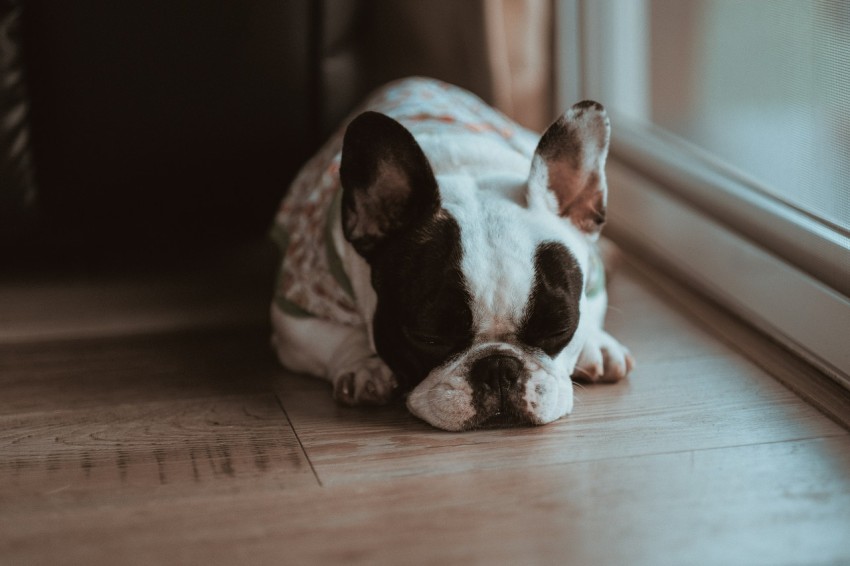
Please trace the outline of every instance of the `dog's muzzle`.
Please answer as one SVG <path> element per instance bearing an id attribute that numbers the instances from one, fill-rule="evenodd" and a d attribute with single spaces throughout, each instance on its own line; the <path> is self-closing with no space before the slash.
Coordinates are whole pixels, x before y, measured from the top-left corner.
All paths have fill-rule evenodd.
<path id="1" fill-rule="evenodd" d="M 473 388 L 473 399 L 480 419 L 484 422 L 494 418 L 500 425 L 511 424 L 519 424 L 527 420 L 517 409 L 521 401 L 525 370 L 522 362 L 516 357 L 503 353 L 497 353 L 482 358 L 474 362 L 468 375 L 468 380 Z"/>
<path id="2" fill-rule="evenodd" d="M 512 385 L 516 384 L 522 371 L 522 363 L 514 357 L 506 354 L 495 354 L 480 359 L 473 364 L 470 373 L 470 379 L 476 387 L 480 387 L 485 392 L 489 394 L 498 395 L 501 403 L 503 404 Z"/>

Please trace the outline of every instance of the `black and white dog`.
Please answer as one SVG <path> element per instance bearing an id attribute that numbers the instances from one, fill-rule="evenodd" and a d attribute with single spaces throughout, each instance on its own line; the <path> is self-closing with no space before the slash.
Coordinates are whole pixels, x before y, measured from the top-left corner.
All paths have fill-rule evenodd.
<path id="1" fill-rule="evenodd" d="M 438 428 L 454 431 L 469 430 L 493 420 L 536 425 L 552 422 L 573 410 L 573 375 L 595 382 L 624 379 L 634 364 L 628 350 L 602 329 L 608 299 L 596 243 L 605 220 L 607 188 L 604 169 L 610 136 L 609 120 L 601 104 L 587 100 L 570 107 L 539 139 L 463 90 L 433 80 L 414 78 L 389 85 L 372 97 L 361 112 L 301 172 L 281 206 L 274 229 L 285 255 L 272 306 L 273 344 L 281 362 L 290 369 L 326 378 L 333 384 L 335 399 L 345 404 L 381 404 L 404 392 L 410 412 Z"/>

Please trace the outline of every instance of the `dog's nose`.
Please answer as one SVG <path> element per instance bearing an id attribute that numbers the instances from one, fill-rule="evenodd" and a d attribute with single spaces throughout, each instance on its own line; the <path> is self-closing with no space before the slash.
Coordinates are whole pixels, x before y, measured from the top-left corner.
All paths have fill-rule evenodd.
<path id="1" fill-rule="evenodd" d="M 504 354 L 495 354 L 477 360 L 471 368 L 470 375 L 473 381 L 479 384 L 487 390 L 498 392 L 501 396 L 518 378 L 522 369 L 522 363 L 515 357 Z"/>

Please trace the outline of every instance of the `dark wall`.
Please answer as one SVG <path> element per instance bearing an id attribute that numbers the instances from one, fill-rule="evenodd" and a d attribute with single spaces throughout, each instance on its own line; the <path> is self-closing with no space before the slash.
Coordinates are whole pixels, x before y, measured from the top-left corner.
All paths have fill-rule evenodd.
<path id="1" fill-rule="evenodd" d="M 234 2 L 157 0 L 143 2 L 32 0 L 25 4 L 23 41 L 31 106 L 31 125 L 40 205 L 51 226 L 52 235 L 99 246 L 114 243 L 164 244 L 222 238 L 264 230 L 291 175 L 318 142 L 310 125 L 313 99 L 309 53 L 311 49 L 311 8 L 308 0 Z"/>
<path id="2" fill-rule="evenodd" d="M 0 60 L 24 78 L 10 95 L 28 98 L 31 177 L 26 194 L 35 196 L 39 229 L 9 233 L 0 228 L 0 249 L 32 251 L 31 241 L 38 241 L 37 250 L 113 255 L 129 250 L 156 253 L 191 250 L 264 235 L 281 198 L 296 171 L 369 91 L 388 80 L 415 74 L 432 76 L 469 88 L 486 99 L 490 97 L 481 0 L 253 0 L 246 2 L 223 0 L 0 0 L 0 21 L 13 21 L 15 57 Z M 19 179 L 26 150 L 14 155 L 16 169 L 0 170 L 0 196 L 25 194 L 5 189 Z M 11 157 L 10 147 L 23 148 L 8 132 L 0 131 L 0 151 Z M 16 101 L 0 109 L 0 114 L 21 116 Z"/>

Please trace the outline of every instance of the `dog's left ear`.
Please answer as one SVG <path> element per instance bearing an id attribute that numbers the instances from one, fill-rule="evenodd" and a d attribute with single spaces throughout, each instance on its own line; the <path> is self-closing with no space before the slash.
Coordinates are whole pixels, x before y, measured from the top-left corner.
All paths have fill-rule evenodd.
<path id="1" fill-rule="evenodd" d="M 610 122 L 603 106 L 593 100 L 576 103 L 548 128 L 540 140 L 533 158 L 529 180 L 529 203 L 541 200 L 561 216 L 570 220 L 583 232 L 596 238 L 605 222 L 607 199 L 607 187 L 604 170 L 610 139 Z"/>
<path id="2" fill-rule="evenodd" d="M 369 260 L 380 248 L 389 236 L 414 227 L 440 210 L 439 189 L 430 164 L 421 148 L 408 130 L 397 121 L 383 114 L 371 111 L 360 114 L 349 124 L 344 137 L 340 173 L 343 188 L 342 207 L 342 225 L 344 234 L 361 256 Z"/>

